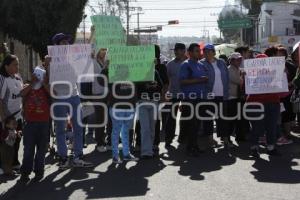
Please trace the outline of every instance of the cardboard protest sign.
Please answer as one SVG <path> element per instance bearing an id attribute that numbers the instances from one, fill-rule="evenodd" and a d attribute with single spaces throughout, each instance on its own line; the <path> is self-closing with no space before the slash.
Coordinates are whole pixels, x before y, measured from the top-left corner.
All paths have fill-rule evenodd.
<path id="1" fill-rule="evenodd" d="M 115 16 L 107 16 L 98 15 L 90 17 L 95 28 L 96 49 L 97 51 L 101 48 L 109 48 L 115 46 L 119 46 L 126 45 L 126 34 L 119 17 Z"/>
<path id="2" fill-rule="evenodd" d="M 154 62 L 155 54 L 155 50 L 153 44 L 148 46 L 126 46 L 112 47 L 109 49 L 108 56 L 110 61 L 109 72 L 109 81 L 110 83 L 118 81 L 129 81 L 134 82 L 153 81 L 155 72 Z"/>
<path id="3" fill-rule="evenodd" d="M 50 69 L 50 83 L 58 81 L 67 81 L 73 85 L 78 82 L 82 82 L 93 81 L 92 77 L 81 78 L 83 79 L 79 80 L 78 79 L 80 75 L 89 75 L 94 73 L 94 65 L 93 60 L 91 56 L 92 52 L 91 44 L 77 44 L 75 45 L 66 45 L 52 46 L 48 46 L 48 54 L 51 58 Z"/>
<path id="4" fill-rule="evenodd" d="M 245 82 L 246 90 L 246 94 L 258 94 L 275 93 L 288 92 L 288 83 L 286 73 L 284 73 L 285 65 L 285 57 L 272 57 L 268 58 L 263 58 L 244 60 L 244 69 L 246 73 Z"/>

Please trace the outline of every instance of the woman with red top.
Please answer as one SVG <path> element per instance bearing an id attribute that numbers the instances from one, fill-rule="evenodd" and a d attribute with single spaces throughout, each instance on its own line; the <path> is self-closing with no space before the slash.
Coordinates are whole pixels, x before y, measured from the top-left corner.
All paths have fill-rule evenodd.
<path id="1" fill-rule="evenodd" d="M 259 138 L 263 132 L 265 132 L 267 141 L 267 153 L 271 156 L 280 155 L 275 147 L 276 142 L 277 124 L 278 118 L 280 114 L 280 102 L 281 94 L 273 94 L 265 94 L 249 95 L 247 99 L 247 103 L 259 103 L 263 104 L 263 111 L 252 112 L 247 115 L 252 118 L 258 118 L 254 120 L 250 120 L 252 128 L 250 137 L 251 141 L 251 155 L 255 158 L 260 158 L 259 151 Z M 269 57 L 264 54 L 260 54 L 255 58 L 264 58 Z M 256 105 L 250 105 L 254 109 L 262 106 Z"/>

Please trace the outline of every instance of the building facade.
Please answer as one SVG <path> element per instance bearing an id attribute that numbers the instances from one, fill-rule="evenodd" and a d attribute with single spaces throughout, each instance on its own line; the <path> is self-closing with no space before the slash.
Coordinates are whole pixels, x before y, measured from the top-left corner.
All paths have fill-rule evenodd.
<path id="1" fill-rule="evenodd" d="M 258 49 L 263 50 L 273 45 L 277 44 L 281 44 L 288 48 L 290 52 L 293 46 L 293 45 L 300 41 L 300 1 L 296 2 L 272 2 L 264 3 L 261 8 L 261 12 L 259 16 L 258 33 Z"/>

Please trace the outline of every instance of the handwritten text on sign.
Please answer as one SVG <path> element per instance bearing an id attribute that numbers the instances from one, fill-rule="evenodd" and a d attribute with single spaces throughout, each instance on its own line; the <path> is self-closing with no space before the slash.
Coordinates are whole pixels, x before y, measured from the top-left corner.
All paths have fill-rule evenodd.
<path id="1" fill-rule="evenodd" d="M 118 81 L 130 81 L 134 82 L 149 81 L 154 81 L 154 66 L 155 50 L 153 45 L 148 46 L 129 46 L 111 47 L 108 52 L 110 61 L 109 74 L 109 81 L 110 83 Z"/>
<path id="2" fill-rule="evenodd" d="M 96 45 L 97 49 L 104 48 L 109 48 L 113 46 L 127 45 L 126 44 L 126 37 L 124 29 L 121 22 L 120 18 L 115 16 L 105 16 L 97 15 L 91 17 L 92 22 L 95 27 L 95 29 Z"/>
<path id="3" fill-rule="evenodd" d="M 48 46 L 48 54 L 51 58 L 50 71 L 50 83 L 57 81 L 66 81 L 72 84 L 73 85 L 80 81 L 78 79 L 79 75 L 84 75 L 93 74 L 94 68 L 93 61 L 91 55 L 92 50 L 90 44 L 78 44 L 74 45 L 50 46 Z M 88 81 L 92 77 L 88 77 L 80 80 L 82 82 Z"/>
<path id="4" fill-rule="evenodd" d="M 246 75 L 245 83 L 246 87 L 246 94 L 258 94 L 275 93 L 288 92 L 288 86 L 286 74 L 284 73 L 285 65 L 285 57 L 273 57 L 271 58 L 262 58 L 245 60 L 244 63 Z"/>

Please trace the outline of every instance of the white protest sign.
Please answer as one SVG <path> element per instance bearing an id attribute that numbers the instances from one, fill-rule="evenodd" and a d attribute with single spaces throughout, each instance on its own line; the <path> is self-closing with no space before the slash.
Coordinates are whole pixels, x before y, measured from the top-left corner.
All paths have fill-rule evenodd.
<path id="1" fill-rule="evenodd" d="M 244 60 L 244 69 L 246 73 L 245 80 L 246 94 L 258 94 L 277 93 L 288 92 L 288 83 L 286 73 L 284 73 L 285 65 L 285 57 L 271 57 L 269 58 L 263 58 Z"/>
<path id="2" fill-rule="evenodd" d="M 94 66 L 92 56 L 91 58 L 92 52 L 92 48 L 90 44 L 76 44 L 74 45 L 66 45 L 52 46 L 48 46 L 48 54 L 51 58 L 50 69 L 50 83 L 61 81 L 66 81 L 74 85 L 78 82 L 89 82 L 93 81 L 93 77 L 88 75 L 94 74 Z M 79 75 L 87 75 L 87 77 L 78 80 Z"/>

